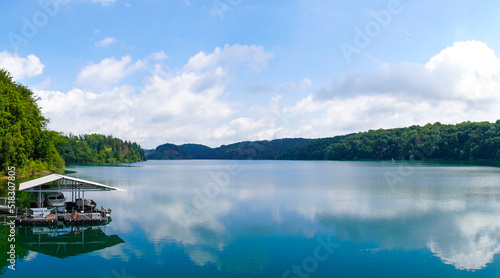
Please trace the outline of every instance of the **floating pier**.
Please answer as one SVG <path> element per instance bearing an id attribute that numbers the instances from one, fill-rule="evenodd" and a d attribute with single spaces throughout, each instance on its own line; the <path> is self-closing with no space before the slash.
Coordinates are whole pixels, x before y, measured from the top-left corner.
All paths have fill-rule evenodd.
<path id="1" fill-rule="evenodd" d="M 84 180 L 57 174 L 52 174 L 47 176 L 19 184 L 19 191 L 33 192 L 35 197 L 35 202 L 30 202 L 30 208 L 16 208 L 15 221 L 17 225 L 26 226 L 50 226 L 59 225 L 71 226 L 91 224 L 104 224 L 110 221 L 110 217 L 111 209 L 102 207 L 98 208 L 94 201 L 85 199 L 85 191 L 108 191 L 115 190 L 124 191 L 124 190 L 94 182 Z M 71 192 L 71 201 L 67 202 L 64 195 L 60 192 Z M 60 198 L 52 197 L 54 196 L 60 196 Z M 44 202 L 44 194 L 46 199 Z M 18 211 L 22 211 L 19 215 Z"/>
<path id="2" fill-rule="evenodd" d="M 17 225 L 24 226 L 52 226 L 56 225 L 61 226 L 61 225 L 68 226 L 72 226 L 92 224 L 105 224 L 110 221 L 110 217 L 103 216 L 98 213 L 82 213 L 78 215 L 78 218 L 74 218 L 71 213 L 65 213 L 56 215 L 52 214 L 44 218 L 33 218 L 28 215 L 18 216 L 16 217 L 15 222 Z"/>

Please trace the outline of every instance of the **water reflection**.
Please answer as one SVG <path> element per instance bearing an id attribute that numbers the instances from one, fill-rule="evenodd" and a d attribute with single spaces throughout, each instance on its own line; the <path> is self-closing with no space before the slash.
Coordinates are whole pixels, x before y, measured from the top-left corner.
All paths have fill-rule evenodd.
<path id="1" fill-rule="evenodd" d="M 17 241 L 19 245 L 25 249 L 50 256 L 62 259 L 105 249 L 125 242 L 117 235 L 107 235 L 105 232 L 105 226 L 87 226 L 85 227 L 34 227 L 20 227 L 17 236 Z"/>
<path id="2" fill-rule="evenodd" d="M 497 168 L 414 166 L 411 173 L 399 183 L 389 187 L 386 174 L 400 171 L 397 165 L 368 162 L 358 163 L 294 162 L 269 162 L 263 161 L 241 162 L 242 170 L 214 197 L 209 199 L 208 205 L 194 214 L 186 215 L 186 209 L 193 206 L 193 198 L 211 179 L 210 173 L 221 171 L 232 161 L 189 161 L 185 162 L 148 162 L 126 171 L 106 172 L 106 180 L 100 182 L 127 189 L 127 192 L 118 192 L 106 200 L 115 215 L 114 229 L 126 233 L 138 226 L 144 231 L 149 242 L 153 244 L 156 256 L 173 243 L 179 245 L 197 266 L 212 264 L 227 271 L 256 273 L 277 263 L 270 247 L 254 242 L 253 249 L 243 245 L 242 240 L 278 237 L 310 238 L 325 235 L 331 235 L 349 244 L 377 243 L 379 250 L 429 250 L 445 264 L 449 264 L 460 270 L 478 270 L 486 267 L 500 250 L 500 202 L 500 186 L 496 185 L 500 177 Z M 79 168 L 76 175 L 89 175 L 100 176 L 99 169 Z M 292 248 L 275 244 L 272 248 Z"/>
<path id="3" fill-rule="evenodd" d="M 443 234 L 438 238 L 433 238 L 428 241 L 427 245 L 431 251 L 443 260 L 446 264 L 450 264 L 459 269 L 464 269 L 471 270 L 484 268 L 489 263 L 493 262 L 494 255 L 500 252 L 500 216 L 492 214 L 485 214 L 474 212 L 463 214 L 461 218 L 455 219 L 457 230 L 450 234 Z"/>

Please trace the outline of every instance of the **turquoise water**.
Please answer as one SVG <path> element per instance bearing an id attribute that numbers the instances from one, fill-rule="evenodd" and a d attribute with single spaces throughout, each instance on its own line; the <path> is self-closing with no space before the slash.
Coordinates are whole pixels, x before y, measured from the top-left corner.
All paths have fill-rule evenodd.
<path id="1" fill-rule="evenodd" d="M 106 227 L 74 233 L 62 231 L 63 236 L 40 237 L 37 231 L 19 229 L 25 236 L 17 240 L 40 240 L 39 244 L 27 245 L 28 255 L 16 263 L 16 271 L 4 269 L 4 277 L 423 277 L 500 277 L 500 168 L 418 163 L 280 161 L 247 161 L 189 160 L 185 161 L 152 161 L 124 165 L 120 167 L 70 166 L 71 176 L 90 180 L 121 188 L 127 191 L 86 194 L 100 205 L 112 208 L 112 222 Z M 62 251 L 61 242 L 84 239 L 91 241 L 92 237 L 102 239 L 113 238 L 113 243 L 95 247 L 89 243 L 66 245 L 70 250 Z"/>

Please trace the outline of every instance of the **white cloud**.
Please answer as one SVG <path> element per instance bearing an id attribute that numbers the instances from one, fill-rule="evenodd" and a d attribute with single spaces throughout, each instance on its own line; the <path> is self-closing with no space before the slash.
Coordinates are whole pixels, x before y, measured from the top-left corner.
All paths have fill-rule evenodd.
<path id="1" fill-rule="evenodd" d="M 458 42 L 434 56 L 425 64 L 410 63 L 385 64 L 373 71 L 365 73 L 351 72 L 334 77 L 332 82 L 324 88 L 295 101 L 289 101 L 294 98 L 289 93 L 309 89 L 313 82 L 306 78 L 299 82 L 289 82 L 278 87 L 278 94 L 272 97 L 268 107 L 253 107 L 251 116 L 240 115 L 228 123 L 221 125 L 218 130 L 220 139 L 224 138 L 236 141 L 293 137 L 325 137 L 380 128 L 399 127 L 437 122 L 448 123 L 456 123 L 468 120 L 477 121 L 495 121 L 498 117 L 497 108 L 500 104 L 500 61 L 486 44 L 476 41 Z M 188 64 L 194 68 L 202 68 L 222 59 L 220 53 L 224 52 L 220 49 L 211 54 L 199 53 L 190 59 Z"/>
<path id="2" fill-rule="evenodd" d="M 29 55 L 25 58 L 20 57 L 16 54 L 12 54 L 6 51 L 2 51 L 4 52 L 0 52 L 0 67 L 9 71 L 15 80 L 20 80 L 26 78 L 33 77 L 42 74 L 45 65 L 42 64 L 37 56 L 33 55 Z"/>
<path id="3" fill-rule="evenodd" d="M 233 112 L 231 104 L 224 101 L 221 98 L 227 84 L 227 78 L 221 69 L 210 72 L 202 73 L 184 73 L 172 76 L 154 76 L 149 79 L 146 86 L 138 95 L 138 108 L 137 115 L 138 132 L 137 136 L 145 135 L 158 142 L 165 141 L 167 137 L 176 142 L 190 141 L 195 142 L 209 141 L 213 139 L 216 127 L 227 119 Z M 141 123 L 146 123 L 147 126 L 142 127 Z M 149 130 L 155 130 L 154 134 Z"/>
<path id="4" fill-rule="evenodd" d="M 114 58 L 107 58 L 103 60 L 98 64 L 89 64 L 77 75 L 77 84 L 82 85 L 87 88 L 100 89 L 107 89 L 121 81 L 124 77 L 145 66 L 145 63 L 140 60 L 132 64 L 132 58 L 129 56 L 124 56 L 121 60 L 117 60 Z"/>
<path id="5" fill-rule="evenodd" d="M 36 95 L 40 97 L 39 104 L 42 108 L 42 112 L 53 120 L 51 128 L 54 130 L 77 134 L 92 133 L 114 134 L 124 135 L 124 138 L 130 138 L 125 134 L 133 129 L 134 114 L 130 113 L 135 106 L 132 95 L 133 87 L 124 85 L 98 94 L 78 89 L 74 89 L 66 93 L 54 91 L 35 91 Z"/>
<path id="6" fill-rule="evenodd" d="M 479 121 L 498 119 L 497 108 L 500 104 L 500 61 L 483 42 L 460 42 L 430 58 L 426 64 L 409 63 L 385 64 L 371 72 L 352 72 L 334 77 L 332 83 L 319 90 L 311 93 L 312 81 L 307 78 L 274 86 L 275 94 L 258 104 L 249 104 L 238 100 L 237 95 L 227 90 L 236 68 L 264 69 L 272 55 L 260 46 L 227 45 L 210 53 L 199 52 L 188 60 L 184 67 L 174 72 L 164 63 L 167 56 L 163 51 L 151 54 L 142 61 L 133 62 L 130 56 L 103 59 L 99 64 L 90 64 L 80 72 L 76 82 L 86 88 L 67 93 L 65 107 L 73 107 L 70 112 L 79 122 L 73 126 L 59 118 L 67 118 L 63 112 L 65 108 L 49 109 L 58 102 L 41 105 L 52 120 L 51 128 L 68 132 L 85 132 L 89 130 L 109 134 L 106 124 L 114 128 L 113 134 L 138 141 L 150 148 L 166 142 L 180 143 L 193 142 L 216 146 L 237 141 L 281 138 L 286 137 L 324 137 L 380 128 L 399 127 L 432 122 L 455 123 L 468 120 Z M 143 87 L 122 86 L 123 78 L 143 67 L 148 73 Z M 80 110 L 71 98 L 80 97 L 86 107 Z M 48 93 L 41 98 L 56 97 L 57 93 Z M 115 112 L 108 111 L 108 106 L 112 106 Z M 130 104 L 117 106 L 117 102 Z M 126 88 L 124 93 L 116 88 Z M 96 128 L 95 122 L 99 123 L 100 128 Z"/>
<path id="7" fill-rule="evenodd" d="M 227 77 L 221 68 L 201 73 L 189 72 L 183 72 L 173 76 L 162 72 L 156 72 L 148 78 L 144 87 L 134 94 L 134 88 L 130 86 L 120 86 L 105 90 L 98 94 L 85 90 L 75 89 L 67 93 L 46 91 L 36 91 L 37 95 L 41 98 L 40 105 L 44 114 L 51 118 L 51 129 L 68 132 L 79 133 L 95 132 L 109 134 L 142 142 L 154 141 L 153 147 L 168 140 L 183 141 L 181 140 L 209 141 L 216 137 L 214 129 L 234 112 L 230 104 L 220 99 L 224 92 L 227 82 Z M 100 64 L 87 66 L 78 77 L 79 84 L 92 84 L 104 87 L 115 84 L 126 74 L 131 63 L 131 59 L 127 56 L 120 61 L 111 58 L 103 60 Z"/>
<path id="8" fill-rule="evenodd" d="M 149 57 L 154 60 L 164 60 L 168 58 L 168 56 L 164 53 L 163 49 L 162 51 L 155 53 L 151 54 Z"/>
<path id="9" fill-rule="evenodd" d="M 230 66 L 243 65 L 254 71 L 259 71 L 266 67 L 269 59 L 270 59 L 274 56 L 271 52 L 266 52 L 262 46 L 250 45 L 252 46 L 244 45 L 237 45 L 225 45 L 223 49 L 216 47 L 212 53 L 208 54 L 202 51 L 190 58 L 188 62 L 185 66 L 185 70 L 190 71 L 198 71 L 213 67 L 222 64 L 226 64 Z"/>
<path id="10" fill-rule="evenodd" d="M 323 137 L 380 128 L 398 127 L 439 121 L 443 123 L 456 123 L 468 120 L 477 121 L 495 121 L 498 117 L 497 108 L 500 103 L 500 61 L 493 51 L 484 43 L 475 41 L 459 42 L 435 55 L 425 64 L 410 63 L 385 64 L 373 71 L 365 73 L 353 72 L 335 76 L 330 84 L 291 105 L 283 108 L 283 112 L 292 115 L 291 125 L 281 130 L 281 136 Z"/>
<path id="11" fill-rule="evenodd" d="M 106 38 L 102 40 L 95 43 L 95 46 L 102 47 L 106 47 L 111 44 L 115 43 L 118 41 L 115 38 L 111 37 L 106 37 Z"/>
<path id="12" fill-rule="evenodd" d="M 226 99 L 228 94 L 227 89 L 230 79 L 228 67 L 237 66 L 241 68 L 263 68 L 267 63 L 268 56 L 261 46 L 228 46 L 203 56 L 195 56 L 187 62 L 186 66 L 177 71 L 164 71 L 168 66 L 163 62 L 169 57 L 162 51 L 151 54 L 143 60 L 134 61 L 130 56 L 123 57 L 119 60 L 112 57 L 95 64 L 91 63 L 81 70 L 77 77 L 77 84 L 82 86 L 66 93 L 40 90 L 35 92 L 41 97 L 40 105 L 45 115 L 51 119 L 50 129 L 76 134 L 94 132 L 108 134 L 140 142 L 145 147 L 154 147 L 167 141 L 176 143 L 191 142 L 200 142 L 214 146 L 237 139 L 244 133 L 250 137 L 261 138 L 265 137 L 264 133 L 258 129 L 265 126 L 265 120 L 254 120 L 238 115 L 237 104 Z M 137 87 L 126 85 L 125 77 L 139 69 L 143 69 L 150 74 L 145 77 L 143 86 Z M 194 57 L 199 57 L 197 66 L 192 69 Z M 231 135 L 225 135 L 224 128 L 232 129 Z M 241 53 L 244 58 L 235 54 Z M 253 130 L 259 134 L 253 135 Z"/>
<path id="13" fill-rule="evenodd" d="M 113 3 L 117 1 L 115 0 L 90 0 L 94 3 L 98 3 L 102 5 L 103 6 L 108 6 Z"/>

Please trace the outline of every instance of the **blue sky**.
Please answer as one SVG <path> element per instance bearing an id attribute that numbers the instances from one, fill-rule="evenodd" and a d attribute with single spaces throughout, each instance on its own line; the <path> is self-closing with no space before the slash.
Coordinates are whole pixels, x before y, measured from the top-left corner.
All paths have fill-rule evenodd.
<path id="1" fill-rule="evenodd" d="M 0 67 L 9 70 L 17 81 L 30 87 L 40 99 L 39 103 L 45 116 L 51 119 L 49 129 L 75 134 L 103 133 L 138 142 L 145 148 L 153 148 L 162 143 L 202 143 L 213 147 L 239 141 L 298 137 L 317 138 L 381 128 L 400 127 L 431 122 L 454 123 L 466 121 L 494 121 L 499 118 L 497 108 L 500 103 L 500 61 L 495 54 L 500 46 L 498 10 L 500 3 L 493 1 L 326 1 L 174 0 L 164 1 L 98 0 L 45 0 L 41 1 L 3 1 L 0 5 L 2 16 L 0 20 Z"/>

